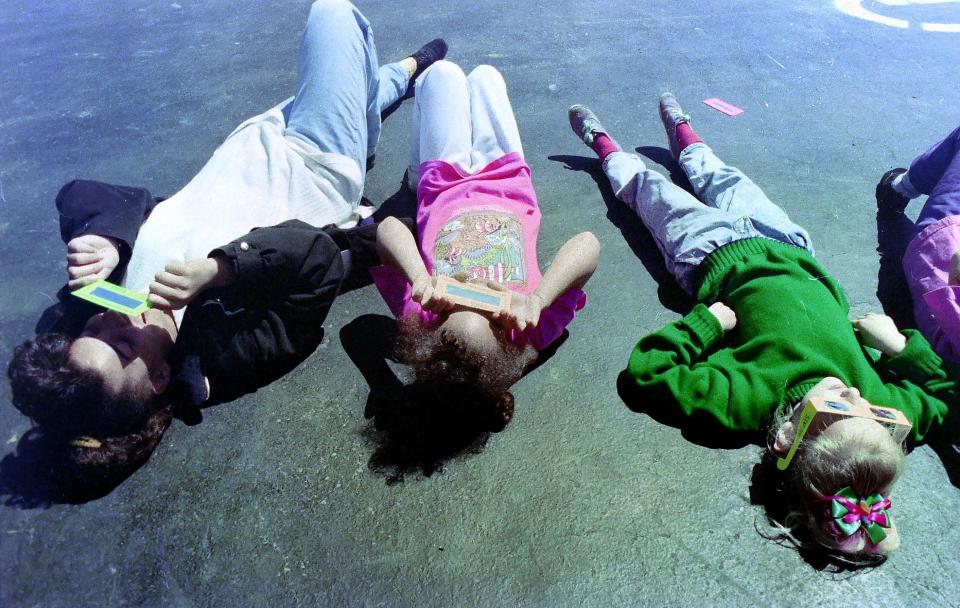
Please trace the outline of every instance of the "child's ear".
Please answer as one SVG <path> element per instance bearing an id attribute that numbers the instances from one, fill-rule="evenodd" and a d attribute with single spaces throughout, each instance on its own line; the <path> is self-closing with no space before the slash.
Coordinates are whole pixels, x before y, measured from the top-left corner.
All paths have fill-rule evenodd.
<path id="1" fill-rule="evenodd" d="M 891 520 L 890 527 L 885 529 L 886 533 L 886 538 L 875 546 L 871 552 L 883 555 L 888 555 L 897 549 L 900 545 L 900 538 L 895 524 Z"/>
<path id="2" fill-rule="evenodd" d="M 152 386 L 152 391 L 154 396 L 160 395 L 166 390 L 171 378 L 171 368 L 169 364 L 165 362 L 150 374 L 150 379 Z"/>
<path id="3" fill-rule="evenodd" d="M 773 451 L 780 455 L 785 455 L 789 450 L 795 435 L 795 429 L 792 421 L 786 421 L 780 428 L 777 433 L 773 447 Z"/>

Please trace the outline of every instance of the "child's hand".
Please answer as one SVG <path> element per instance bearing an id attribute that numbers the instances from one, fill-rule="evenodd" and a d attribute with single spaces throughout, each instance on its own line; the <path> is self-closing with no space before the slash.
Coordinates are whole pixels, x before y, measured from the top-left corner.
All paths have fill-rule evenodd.
<path id="1" fill-rule="evenodd" d="M 416 302 L 425 310 L 438 314 L 448 312 L 453 309 L 454 303 L 438 295 L 435 290 L 436 282 L 436 278 L 426 274 L 423 274 L 412 283 L 412 287 L 411 298 Z"/>
<path id="2" fill-rule="evenodd" d="M 117 244 L 113 239 L 93 234 L 85 234 L 70 240 L 67 244 L 67 255 L 68 289 L 74 290 L 100 279 L 107 279 L 119 263 L 119 249 Z"/>
<path id="3" fill-rule="evenodd" d="M 852 321 L 854 329 L 859 333 L 861 342 L 866 346 L 877 349 L 888 356 L 894 356 L 900 353 L 906 345 L 906 338 L 900 333 L 893 320 L 888 316 L 877 313 L 867 313 Z"/>
<path id="4" fill-rule="evenodd" d="M 494 315 L 494 319 L 506 329 L 515 329 L 522 332 L 528 327 L 532 328 L 537 326 L 543 306 L 542 299 L 535 292 L 527 295 L 516 292 L 510 292 L 508 309 Z M 486 286 L 501 291 L 506 291 L 500 283 L 493 281 L 488 281 Z"/>
<path id="5" fill-rule="evenodd" d="M 187 306 L 199 293 L 215 284 L 218 278 L 222 278 L 221 269 L 216 259 L 212 258 L 205 258 L 186 262 L 171 262 L 167 264 L 164 271 L 157 273 L 155 281 L 150 284 L 148 299 L 151 305 L 159 308 L 178 309 Z"/>
<path id="6" fill-rule="evenodd" d="M 727 332 L 735 328 L 737 323 L 737 319 L 735 311 L 721 301 L 717 301 L 708 307 L 708 309 L 719 322 L 724 332 Z"/>
<path id="7" fill-rule="evenodd" d="M 960 286 L 960 251 L 958 251 L 953 254 L 950 261 L 948 275 L 948 284 L 958 286 Z"/>

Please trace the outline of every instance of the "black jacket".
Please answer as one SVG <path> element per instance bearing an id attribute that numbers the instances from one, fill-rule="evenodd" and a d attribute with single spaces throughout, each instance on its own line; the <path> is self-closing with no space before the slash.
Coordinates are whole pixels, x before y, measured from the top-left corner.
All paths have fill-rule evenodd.
<path id="1" fill-rule="evenodd" d="M 296 219 L 272 227 L 260 228 L 211 252 L 231 261 L 237 278 L 230 286 L 206 291 L 187 306 L 171 359 L 176 375 L 171 390 L 177 391 L 182 404 L 199 405 L 205 398 L 204 375 L 210 380 L 210 395 L 205 404 L 225 402 L 262 387 L 292 370 L 316 349 L 324 336 L 322 324 L 345 278 L 341 251 L 351 251 L 352 274 L 366 274 L 370 266 L 378 262 L 375 248 L 376 224 L 345 230 L 334 227 L 316 228 Z M 141 225 L 161 199 L 154 199 L 146 189 L 111 185 L 95 181 L 75 180 L 62 187 L 56 202 L 60 217 L 61 236 L 64 242 L 86 233 L 113 237 L 121 241 L 119 266 L 109 277 L 114 283 L 122 279 Z M 100 310 L 69 294 L 66 288 L 60 290 L 60 304 L 47 311 L 37 331 L 61 331 L 76 336 L 88 318 Z"/>

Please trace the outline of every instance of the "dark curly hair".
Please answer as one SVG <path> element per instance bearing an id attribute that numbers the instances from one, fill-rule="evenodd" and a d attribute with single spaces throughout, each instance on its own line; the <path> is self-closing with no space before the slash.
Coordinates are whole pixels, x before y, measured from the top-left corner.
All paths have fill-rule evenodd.
<path id="1" fill-rule="evenodd" d="M 398 321 L 399 334 L 395 354 L 398 360 L 413 367 L 416 375 L 415 390 L 411 393 L 441 403 L 454 403 L 487 413 L 490 431 L 502 431 L 512 418 L 514 411 L 514 398 L 509 389 L 522 375 L 525 369 L 537 356 L 536 350 L 528 345 L 523 347 L 501 340 L 501 352 L 496 356 L 488 356 L 469 350 L 454 336 L 439 326 L 424 326 L 416 317 Z"/>
<path id="2" fill-rule="evenodd" d="M 60 443 L 69 473 L 87 482 L 107 484 L 120 481 L 145 462 L 160 440 L 172 417 L 171 408 L 161 404 L 160 399 L 138 400 L 126 395 L 113 396 L 105 388 L 102 380 L 94 373 L 74 367 L 69 360 L 70 337 L 63 334 L 42 334 L 16 347 L 7 371 L 11 384 L 13 405 L 32 420 L 47 436 Z"/>

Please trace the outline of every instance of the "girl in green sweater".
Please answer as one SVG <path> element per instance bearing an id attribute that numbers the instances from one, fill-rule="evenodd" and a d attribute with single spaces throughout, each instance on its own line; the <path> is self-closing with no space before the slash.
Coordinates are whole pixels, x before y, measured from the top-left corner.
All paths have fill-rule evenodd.
<path id="1" fill-rule="evenodd" d="M 788 454 L 803 407 L 814 397 L 838 407 L 864 408 L 876 404 L 902 411 L 911 441 L 919 441 L 944 421 L 955 386 L 943 369 L 942 362 L 919 333 L 909 330 L 901 333 L 887 316 L 870 314 L 849 322 L 849 305 L 842 289 L 814 257 L 810 237 L 740 171 L 723 163 L 690 128 L 689 118 L 669 92 L 660 98 L 660 112 L 672 153 L 688 177 L 698 200 L 643 164 L 638 156 L 623 152 L 590 110 L 583 106 L 569 108 L 572 130 L 599 155 L 616 196 L 635 211 L 650 231 L 670 271 L 698 303 L 688 315 L 643 338 L 632 352 L 627 369 L 645 400 L 679 407 L 687 416 L 706 418 L 730 430 L 768 433 L 771 454 L 779 458 Z M 899 538 L 888 512 L 890 489 L 904 467 L 904 449 L 883 424 L 866 417 L 827 417 L 814 418 L 783 476 L 790 512 L 782 523 L 848 560 L 876 562 L 899 545 Z"/>

